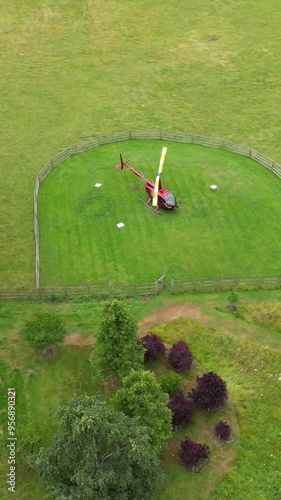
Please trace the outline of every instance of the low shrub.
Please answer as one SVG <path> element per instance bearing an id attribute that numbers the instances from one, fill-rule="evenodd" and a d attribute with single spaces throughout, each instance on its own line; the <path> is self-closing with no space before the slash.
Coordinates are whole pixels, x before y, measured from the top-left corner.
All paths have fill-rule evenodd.
<path id="1" fill-rule="evenodd" d="M 158 381 L 163 391 L 164 392 L 170 395 L 172 394 L 179 389 L 181 381 L 181 376 L 174 372 L 172 371 L 160 377 Z"/>
<path id="2" fill-rule="evenodd" d="M 181 449 L 180 458 L 184 465 L 188 468 L 194 470 L 199 468 L 207 460 L 209 460 L 209 445 L 194 442 L 188 438 L 183 441 L 180 444 Z"/>
<path id="3" fill-rule="evenodd" d="M 175 344 L 172 347 L 169 354 L 168 361 L 171 368 L 177 372 L 182 372 L 190 367 L 193 360 L 192 354 L 187 344 L 183 341 L 180 341 Z"/>
<path id="4" fill-rule="evenodd" d="M 164 354 L 165 352 L 165 348 L 164 344 L 158 335 L 152 334 L 145 336 L 141 338 L 141 342 L 145 349 L 146 349 L 144 357 L 144 362 L 148 362 L 154 360 L 159 356 Z"/>
<path id="5" fill-rule="evenodd" d="M 229 305 L 235 304 L 236 306 L 239 300 L 239 296 L 238 294 L 235 290 L 231 290 L 229 295 L 228 297 L 228 301 Z"/>
<path id="6" fill-rule="evenodd" d="M 61 303 L 66 300 L 65 299 L 62 295 L 57 295 L 53 294 L 48 297 L 47 301 L 53 304 L 60 303 Z"/>
<path id="7" fill-rule="evenodd" d="M 83 295 L 78 295 L 74 296 L 71 300 L 72 303 L 85 303 L 90 302 L 94 300 L 94 297 L 90 294 L 81 294 Z"/>
<path id="8" fill-rule="evenodd" d="M 198 407 L 204 410 L 215 410 L 222 406 L 227 398 L 227 389 L 226 384 L 219 375 L 213 372 L 209 372 L 207 373 L 196 377 L 197 382 L 197 386 L 188 394 L 193 400 Z"/>
<path id="9" fill-rule="evenodd" d="M 218 437 L 219 441 L 229 441 L 231 436 L 231 430 L 229 424 L 223 420 L 220 420 L 215 426 L 215 435 Z"/>
<path id="10" fill-rule="evenodd" d="M 176 428 L 181 425 L 191 422 L 192 418 L 193 418 L 195 406 L 193 401 L 188 399 L 184 397 L 183 391 L 176 391 L 171 397 L 167 405 L 172 412 L 172 424 L 174 428 Z"/>
<path id="11" fill-rule="evenodd" d="M 51 347 L 54 347 L 61 343 L 66 335 L 66 330 L 60 317 L 59 317 L 52 313 L 38 312 L 31 320 L 26 322 L 24 327 L 21 333 L 25 341 L 29 343 L 29 345 L 39 351 L 43 351 Z"/>

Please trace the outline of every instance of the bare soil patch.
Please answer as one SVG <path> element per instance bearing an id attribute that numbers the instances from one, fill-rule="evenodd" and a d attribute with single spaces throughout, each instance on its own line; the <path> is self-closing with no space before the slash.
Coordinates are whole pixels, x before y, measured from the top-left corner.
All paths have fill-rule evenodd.
<path id="1" fill-rule="evenodd" d="M 141 336 L 145 334 L 151 328 L 161 323 L 164 323 L 172 321 L 182 317 L 194 319 L 199 320 L 206 320 L 210 319 L 208 316 L 204 315 L 199 307 L 193 304 L 186 302 L 188 303 L 180 304 L 169 303 L 164 306 L 157 308 L 149 315 L 144 318 L 138 322 L 139 334 Z"/>
<path id="2" fill-rule="evenodd" d="M 200 308 L 190 303 L 180 304 L 168 303 L 167 305 L 156 308 L 152 313 L 138 322 L 138 326 L 139 336 L 143 336 L 149 329 L 161 323 L 165 323 L 182 317 L 186 317 L 198 320 L 208 320 L 210 318 L 201 312 Z M 64 340 L 64 345 L 69 346 L 77 346 L 81 347 L 93 345 L 94 341 L 92 336 L 86 336 L 80 333 L 73 333 L 73 334 L 66 336 Z M 168 343 L 166 347 L 172 347 Z"/>
<path id="3" fill-rule="evenodd" d="M 51 356 L 55 355 L 56 351 L 56 349 L 55 348 L 51 346 L 51 347 L 46 348 L 42 354 L 42 359 L 45 359 Z"/>
<path id="4" fill-rule="evenodd" d="M 79 333 L 75 333 L 65 337 L 64 341 L 64 345 L 69 346 L 78 346 L 80 347 L 92 345 L 94 340 L 92 336 L 85 337 L 85 336 Z"/>

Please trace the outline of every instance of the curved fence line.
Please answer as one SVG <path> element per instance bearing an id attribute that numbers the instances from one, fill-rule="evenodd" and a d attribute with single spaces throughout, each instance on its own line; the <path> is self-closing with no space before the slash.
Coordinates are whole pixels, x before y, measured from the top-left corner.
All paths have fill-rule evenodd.
<path id="1" fill-rule="evenodd" d="M 73 155 L 87 151 L 101 145 L 121 141 L 133 139 L 145 139 L 160 140 L 189 143 L 223 149 L 232 152 L 249 157 L 270 170 L 281 179 L 281 166 L 273 160 L 252 148 L 239 145 L 230 141 L 218 138 L 212 138 L 194 134 L 188 133 L 159 130 L 134 130 L 132 131 L 123 131 L 89 138 L 69 146 L 64 149 L 48 161 L 36 176 L 34 191 L 34 225 L 35 247 L 35 275 L 36 289 L 40 289 L 40 263 L 39 240 L 38 209 L 38 195 L 40 184 L 51 171 L 58 165 Z"/>

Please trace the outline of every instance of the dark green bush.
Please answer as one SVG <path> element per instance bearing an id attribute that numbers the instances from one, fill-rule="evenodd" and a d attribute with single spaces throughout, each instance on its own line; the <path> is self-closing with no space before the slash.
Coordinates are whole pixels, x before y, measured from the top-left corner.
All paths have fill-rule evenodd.
<path id="1" fill-rule="evenodd" d="M 172 393 L 174 392 L 180 388 L 181 378 L 179 374 L 172 371 L 160 377 L 159 381 L 158 381 L 163 391 L 164 392 L 170 395 L 174 394 Z"/>
<path id="2" fill-rule="evenodd" d="M 61 343 L 66 334 L 66 330 L 60 317 L 57 316 L 51 313 L 40 312 L 35 315 L 34 318 L 26 322 L 24 327 L 22 331 L 22 335 L 25 341 L 29 343 L 29 345 L 39 351 L 43 351 L 50 347 L 54 347 Z"/>

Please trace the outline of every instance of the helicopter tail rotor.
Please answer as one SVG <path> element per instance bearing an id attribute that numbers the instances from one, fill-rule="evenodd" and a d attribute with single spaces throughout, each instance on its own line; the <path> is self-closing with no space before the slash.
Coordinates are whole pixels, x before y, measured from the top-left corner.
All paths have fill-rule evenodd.
<path id="1" fill-rule="evenodd" d="M 160 176 L 163 168 L 165 157 L 167 151 L 167 147 L 163 147 L 161 153 L 159 166 L 155 182 L 154 192 L 152 202 L 152 206 L 154 207 L 158 205 L 158 194 L 160 182 Z"/>
<path id="2" fill-rule="evenodd" d="M 124 167 L 124 163 L 121 153 L 120 156 L 120 167 L 122 171 Z"/>
<path id="3" fill-rule="evenodd" d="M 122 170 L 123 170 L 124 166 L 126 166 L 126 162 L 123 161 L 123 158 L 121 154 L 120 155 L 120 163 L 116 163 L 118 164 L 114 165 L 114 169 L 115 168 Z"/>

